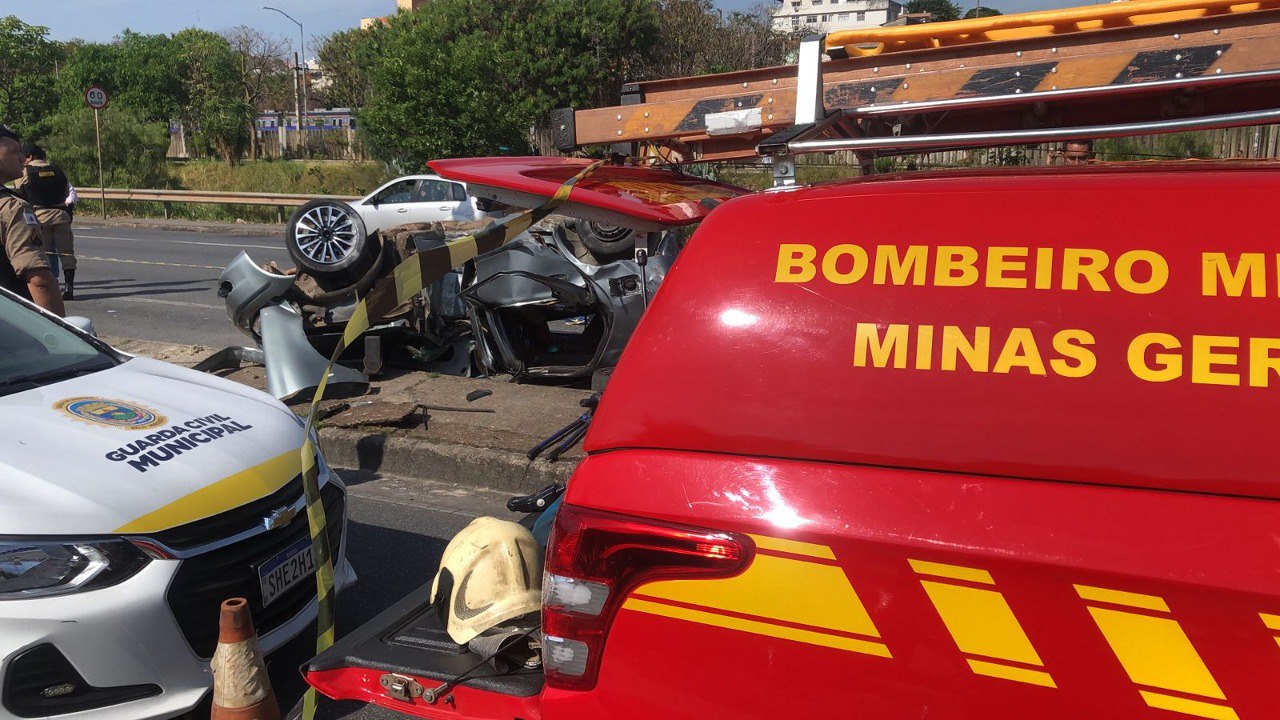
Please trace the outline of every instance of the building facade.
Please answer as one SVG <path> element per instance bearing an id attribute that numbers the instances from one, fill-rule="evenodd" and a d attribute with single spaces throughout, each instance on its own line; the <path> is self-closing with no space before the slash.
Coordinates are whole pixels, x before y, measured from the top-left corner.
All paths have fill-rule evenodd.
<path id="1" fill-rule="evenodd" d="M 800 32 L 827 32 L 839 30 L 878 27 L 897 20 L 903 11 L 902 5 L 894 0 L 780 0 L 777 7 L 771 11 L 773 26 L 776 31 L 785 33 Z"/>

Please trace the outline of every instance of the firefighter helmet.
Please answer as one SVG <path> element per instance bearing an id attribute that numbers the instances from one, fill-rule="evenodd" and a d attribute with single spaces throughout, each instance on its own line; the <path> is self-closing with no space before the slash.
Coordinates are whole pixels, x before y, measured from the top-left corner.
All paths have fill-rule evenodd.
<path id="1" fill-rule="evenodd" d="M 432 603 L 446 603 L 447 631 L 455 642 L 465 644 L 481 633 L 511 619 L 540 610 L 543 553 L 528 529 L 514 522 L 488 517 L 481 517 L 474 520 L 450 541 L 443 554 L 440 567 L 432 586 Z"/>

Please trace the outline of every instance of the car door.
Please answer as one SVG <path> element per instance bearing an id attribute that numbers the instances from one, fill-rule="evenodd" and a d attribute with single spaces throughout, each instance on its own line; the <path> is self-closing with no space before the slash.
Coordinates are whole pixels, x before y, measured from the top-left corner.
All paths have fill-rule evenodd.
<path id="1" fill-rule="evenodd" d="M 474 219 L 471 205 L 464 188 L 459 184 L 439 179 L 422 179 L 418 186 L 415 205 L 410 214 L 414 216 L 414 222 L 461 221 Z"/>
<path id="2" fill-rule="evenodd" d="M 415 222 L 413 209 L 419 204 L 414 201 L 419 182 L 418 178 L 402 178 L 385 185 L 362 202 L 359 211 L 365 222 L 367 231 L 371 232 L 410 222 Z"/>

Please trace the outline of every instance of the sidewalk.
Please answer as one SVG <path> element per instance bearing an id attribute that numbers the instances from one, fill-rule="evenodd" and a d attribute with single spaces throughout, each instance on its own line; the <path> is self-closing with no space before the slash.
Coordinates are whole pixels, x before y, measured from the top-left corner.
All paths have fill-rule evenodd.
<path id="1" fill-rule="evenodd" d="M 387 473 L 415 479 L 447 482 L 526 495 L 552 482 L 567 480 L 581 455 L 578 447 L 554 464 L 541 458 L 531 464 L 524 455 L 530 448 L 585 412 L 578 402 L 590 396 L 589 391 L 411 372 L 395 371 L 373 381 L 365 396 L 324 401 L 321 428 L 322 447 L 330 465 Z M 219 349 L 118 338 L 102 338 L 119 350 L 190 367 Z M 257 365 L 217 374 L 265 390 L 265 369 Z M 466 395 L 480 389 L 492 392 L 487 396 L 468 403 Z M 293 403 L 294 411 L 305 414 L 310 397 Z M 425 422 L 419 404 L 451 409 L 428 409 Z"/>

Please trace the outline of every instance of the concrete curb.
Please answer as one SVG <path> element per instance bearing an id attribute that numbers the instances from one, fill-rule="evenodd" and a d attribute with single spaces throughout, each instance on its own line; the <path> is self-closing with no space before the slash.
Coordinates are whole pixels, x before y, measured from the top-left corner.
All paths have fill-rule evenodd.
<path id="1" fill-rule="evenodd" d="M 428 428 L 377 426 L 346 428 L 320 423 L 320 439 L 325 456 L 330 466 L 385 473 L 412 480 L 453 483 L 463 486 L 527 495 L 551 483 L 567 481 L 583 454 L 576 448 L 553 464 L 542 458 L 530 464 L 524 452 L 581 413 L 578 400 L 590 394 L 585 391 L 509 384 L 502 381 L 429 376 L 425 373 L 412 373 L 393 379 L 373 382 L 377 392 L 354 400 L 401 399 L 448 405 L 466 405 L 461 396 L 472 389 L 487 388 L 493 394 L 478 405 L 496 410 L 494 414 L 432 412 Z M 211 348 L 110 337 L 102 339 L 121 351 L 190 367 L 214 352 Z M 266 385 L 262 368 L 250 365 L 223 377 L 261 390 Z M 305 414 L 308 404 L 302 401 L 291 409 Z"/>
<path id="2" fill-rule="evenodd" d="M 398 435 L 393 431 L 364 432 L 357 430 L 334 428 L 321 428 L 321 444 L 327 461 L 332 466 L 380 472 L 421 481 L 442 479 L 464 486 L 496 490 L 516 494 L 528 494 L 554 482 L 566 482 L 577 463 L 578 456 L 566 457 L 553 464 L 541 459 L 531 463 L 521 454 L 499 449 L 440 442 Z M 422 471 L 430 468 L 431 477 L 426 477 Z"/>

